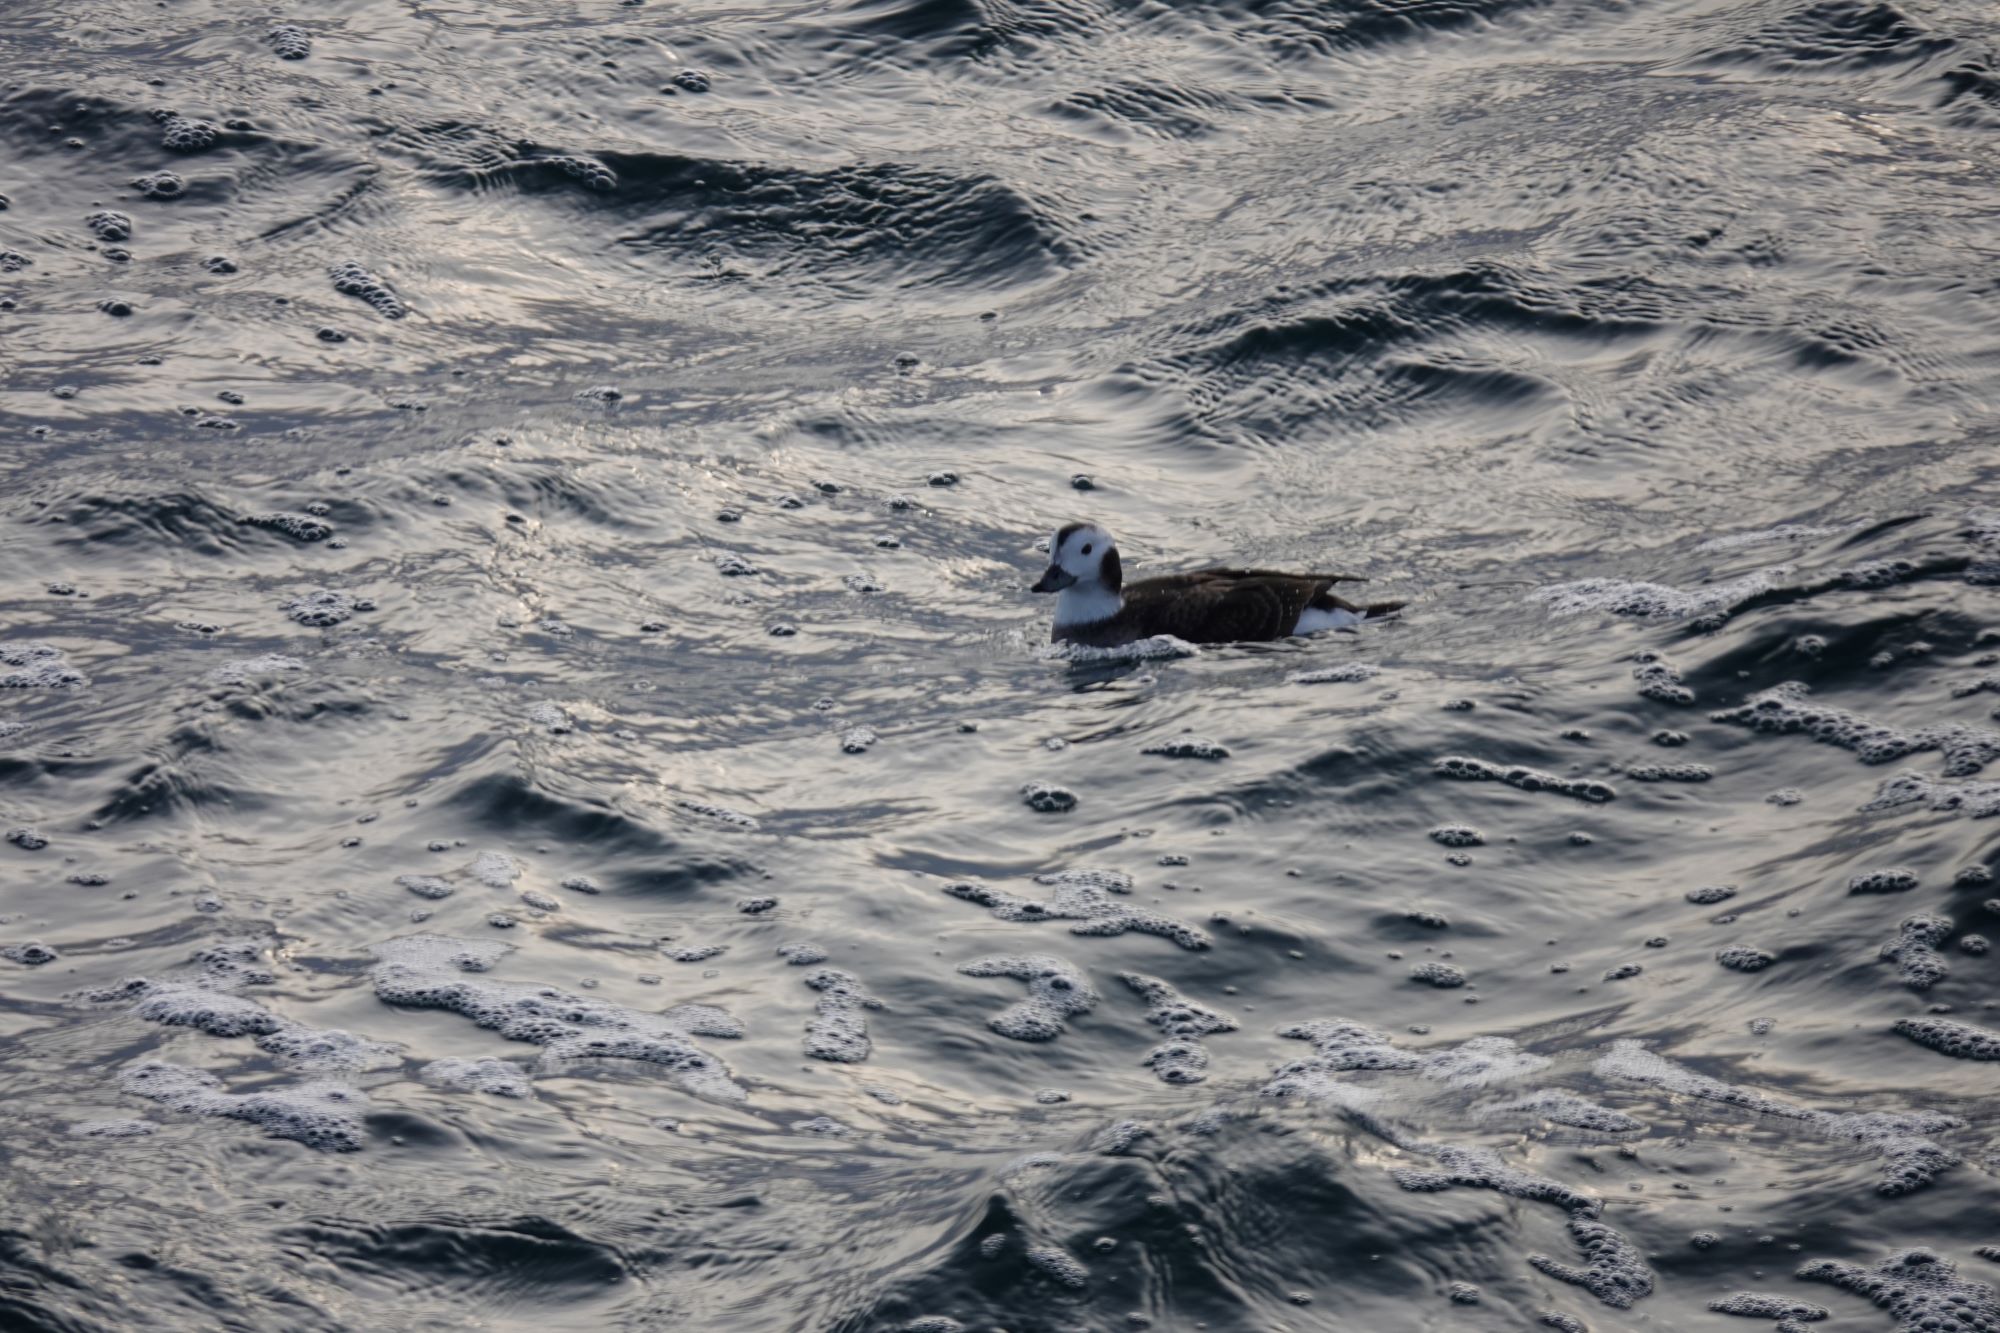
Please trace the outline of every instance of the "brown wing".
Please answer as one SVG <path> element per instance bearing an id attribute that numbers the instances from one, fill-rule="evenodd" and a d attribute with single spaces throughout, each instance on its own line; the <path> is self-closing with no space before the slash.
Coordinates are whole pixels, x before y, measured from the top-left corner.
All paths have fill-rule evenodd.
<path id="1" fill-rule="evenodd" d="M 1130 583 L 1124 588 L 1125 614 L 1134 620 L 1142 636 L 1169 634 L 1193 643 L 1265 641 L 1290 636 L 1303 610 L 1328 594 L 1329 579 L 1258 571 L 1209 570 Z"/>

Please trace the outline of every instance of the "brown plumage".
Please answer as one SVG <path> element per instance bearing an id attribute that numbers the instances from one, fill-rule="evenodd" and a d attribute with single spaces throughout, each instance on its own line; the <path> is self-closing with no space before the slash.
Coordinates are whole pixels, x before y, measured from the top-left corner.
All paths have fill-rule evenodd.
<path id="1" fill-rule="evenodd" d="M 1366 581 L 1351 575 L 1215 568 L 1124 582 L 1119 557 L 1109 533 L 1093 524 L 1070 524 L 1059 530 L 1051 543 L 1052 564 L 1034 590 L 1062 593 L 1050 638 L 1092 646 L 1116 646 L 1161 634 L 1200 644 L 1276 640 L 1300 633 L 1300 618 L 1309 610 L 1350 614 L 1358 620 L 1399 610 L 1401 602 L 1352 603 L 1332 592 L 1337 583 Z"/>
<path id="2" fill-rule="evenodd" d="M 1051 640 L 1113 646 L 1162 634 L 1199 644 L 1274 640 L 1289 637 L 1305 610 L 1346 611 L 1360 616 L 1385 614 L 1402 606 L 1402 602 L 1350 603 L 1331 592 L 1336 583 L 1365 581 L 1352 576 L 1217 568 L 1151 578 L 1122 585 L 1123 608 L 1107 620 L 1054 629 Z"/>

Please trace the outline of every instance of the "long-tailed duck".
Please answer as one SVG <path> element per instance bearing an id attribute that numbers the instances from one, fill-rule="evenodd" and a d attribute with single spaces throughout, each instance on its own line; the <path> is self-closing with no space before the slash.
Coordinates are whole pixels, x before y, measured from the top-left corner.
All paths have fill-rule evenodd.
<path id="1" fill-rule="evenodd" d="M 1213 568 L 1125 583 L 1115 540 L 1105 528 L 1091 523 L 1068 523 L 1056 531 L 1050 543 L 1051 564 L 1030 591 L 1059 594 L 1050 639 L 1108 648 L 1157 635 L 1169 635 L 1193 643 L 1266 641 L 1354 625 L 1399 610 L 1403 602 L 1349 603 L 1330 591 L 1336 583 L 1365 581 L 1350 575 Z"/>

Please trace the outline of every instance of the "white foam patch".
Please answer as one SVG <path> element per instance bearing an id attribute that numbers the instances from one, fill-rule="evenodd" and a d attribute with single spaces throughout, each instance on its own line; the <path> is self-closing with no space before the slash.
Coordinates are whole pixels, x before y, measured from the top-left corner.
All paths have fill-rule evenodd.
<path id="1" fill-rule="evenodd" d="M 999 919 L 1018 922 L 1070 920 L 1073 935 L 1108 936 L 1130 932 L 1160 935 L 1189 950 L 1206 950 L 1212 941 L 1206 932 L 1165 915 L 1113 899 L 1112 895 L 1130 895 L 1134 882 L 1121 871 L 1074 870 L 1036 876 L 1036 882 L 1054 889 L 1048 900 L 1030 899 L 970 881 L 945 886 L 948 895 L 985 906 Z"/>
<path id="2" fill-rule="evenodd" d="M 243 1094 L 225 1092 L 214 1075 L 184 1066 L 150 1061 L 124 1071 L 119 1084 L 126 1091 L 188 1114 L 235 1119 L 258 1125 L 269 1137 L 293 1140 L 320 1151 L 347 1152 L 361 1150 L 365 1140 L 363 1118 L 370 1101 L 362 1091 L 340 1083 L 318 1082 L 270 1088 Z"/>
<path id="3" fill-rule="evenodd" d="M 1970 777 L 2000 755 L 2000 732 L 1956 723 L 1938 723 L 1907 730 L 1894 727 L 1850 711 L 1812 701 L 1807 685 L 1792 680 L 1751 695 L 1740 707 L 1711 714 L 1711 720 L 1744 726 L 1754 731 L 1772 734 L 1807 734 L 1818 742 L 1848 749 L 1867 764 L 1886 763 L 1915 753 L 1938 752 L 1945 777 Z"/>
<path id="4" fill-rule="evenodd" d="M 1530 600 L 1546 607 L 1553 615 L 1610 614 L 1657 620 L 1677 620 L 1717 614 L 1727 615 L 1744 601 L 1782 586 L 1783 579 L 1791 573 L 1789 567 L 1777 566 L 1712 585 L 1686 590 L 1649 582 L 1596 578 L 1551 585 L 1529 593 Z"/>
<path id="5" fill-rule="evenodd" d="M 1920 1188 L 1960 1161 L 1958 1154 L 1937 1144 L 1927 1136 L 1964 1127 L 1960 1118 L 1934 1112 L 1898 1113 L 1834 1113 L 1806 1107 L 1690 1071 L 1645 1048 L 1634 1039 L 1618 1040 L 1595 1064 L 1600 1075 L 1645 1083 L 1679 1094 L 1735 1106 L 1761 1114 L 1801 1123 L 1827 1137 L 1862 1144 L 1882 1159 L 1882 1178 L 1877 1188 L 1884 1195 L 1898 1195 Z"/>
<path id="6" fill-rule="evenodd" d="M 498 852 L 482 851 L 476 855 L 468 868 L 468 873 L 482 884 L 495 889 L 507 889 L 523 874 L 523 866 L 513 858 Z"/>
<path id="7" fill-rule="evenodd" d="M 750 831 L 758 830 L 761 826 L 757 819 L 747 814 L 723 806 L 688 798 L 678 798 L 673 802 L 676 808 L 693 815 Z"/>
<path id="8" fill-rule="evenodd" d="M 571 734 L 575 729 L 575 723 L 569 714 L 559 705 L 550 701 L 543 701 L 533 704 L 529 709 L 527 715 L 529 721 L 549 734 L 556 735 Z"/>
<path id="9" fill-rule="evenodd" d="M 1477 1108 L 1482 1115 L 1526 1114 L 1540 1117 L 1560 1125 L 1602 1133 L 1625 1133 L 1645 1129 L 1644 1122 L 1571 1093 L 1552 1089 L 1542 1089 L 1512 1101 L 1490 1104 Z"/>
<path id="10" fill-rule="evenodd" d="M 1081 972 L 1066 961 L 1047 955 L 989 957 L 961 965 L 957 971 L 972 977 L 1010 977 L 1027 983 L 1029 996 L 988 1020 L 993 1031 L 1019 1041 L 1037 1042 L 1052 1040 L 1066 1030 L 1066 1020 L 1090 1012 L 1100 997 Z"/>
<path id="11" fill-rule="evenodd" d="M 1043 659 L 1081 663 L 1189 658 L 1199 656 L 1199 649 L 1191 643 L 1170 635 L 1158 635 L 1120 645 L 1097 646 L 1068 642 L 1049 644 L 1038 650 L 1037 656 Z"/>
<path id="12" fill-rule="evenodd" d="M 431 935 L 415 935 L 387 941 L 375 947 L 374 990 L 386 1004 L 452 1011 L 508 1038 L 541 1046 L 545 1068 L 575 1059 L 624 1059 L 660 1065 L 675 1084 L 691 1094 L 726 1101 L 742 1101 L 746 1095 L 720 1060 L 694 1042 L 694 1037 L 740 1037 L 742 1027 L 723 1011 L 707 1006 L 685 1005 L 660 1013 L 644 1012 L 542 986 L 522 986 L 479 980 L 470 974 L 486 971 L 510 951 L 509 946 Z"/>
<path id="13" fill-rule="evenodd" d="M 394 1066 L 399 1060 L 396 1048 L 338 1029 L 317 1029 L 281 1016 L 238 991 L 248 986 L 273 984 L 275 977 L 261 962 L 269 941 L 239 939 L 217 941 L 196 953 L 194 970 L 157 980 L 133 978 L 83 994 L 83 998 L 99 1002 L 130 1000 L 133 1017 L 167 1026 L 188 1027 L 219 1038 L 254 1037 L 259 1048 L 290 1068 L 320 1073 L 347 1073 Z"/>
<path id="14" fill-rule="evenodd" d="M 211 683 L 231 685 L 243 685 L 258 677 L 273 676 L 306 670 L 306 664 L 298 659 L 278 654 L 266 654 L 258 657 L 231 660 L 207 672 L 205 679 Z"/>
<path id="15" fill-rule="evenodd" d="M 1932 811 L 1960 814 L 1973 818 L 1989 818 L 2000 814 L 2000 782 L 1984 781 L 1947 782 L 1910 770 L 1881 783 L 1874 798 L 1862 807 L 1863 811 L 1871 812 L 1918 804 Z"/>
<path id="16" fill-rule="evenodd" d="M 1288 677 L 1289 682 L 1297 684 L 1355 683 L 1366 682 L 1381 673 L 1381 667 L 1367 663 L 1351 662 L 1328 668 L 1295 673 Z"/>
<path id="17" fill-rule="evenodd" d="M 1527 1076 L 1548 1068 L 1551 1062 L 1548 1058 L 1522 1050 L 1512 1039 L 1496 1036 L 1473 1037 L 1455 1048 L 1423 1055 L 1418 1070 L 1424 1077 L 1442 1081 L 1453 1087 L 1470 1088 Z"/>
<path id="18" fill-rule="evenodd" d="M 0 641 L 0 675 L 0 689 L 78 689 L 90 686 L 90 677 L 70 664 L 64 651 L 42 641 Z"/>
<path id="19" fill-rule="evenodd" d="M 526 1070 L 512 1062 L 489 1058 L 447 1058 L 429 1063 L 419 1071 L 419 1077 L 428 1084 L 451 1091 L 474 1092 L 519 1099 L 532 1097 L 532 1084 Z"/>

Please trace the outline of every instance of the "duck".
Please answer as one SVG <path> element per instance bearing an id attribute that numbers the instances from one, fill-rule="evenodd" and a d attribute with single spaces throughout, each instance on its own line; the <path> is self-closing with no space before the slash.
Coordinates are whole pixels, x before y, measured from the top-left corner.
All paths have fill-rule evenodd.
<path id="1" fill-rule="evenodd" d="M 1096 647 L 1115 647 L 1163 634 L 1196 644 L 1269 641 L 1349 627 L 1393 614 L 1406 604 L 1400 601 L 1350 602 L 1332 593 L 1335 584 L 1367 581 L 1353 575 L 1226 568 L 1212 568 L 1125 582 L 1115 539 L 1108 529 L 1094 522 L 1068 522 L 1055 531 L 1049 545 L 1050 565 L 1029 591 L 1057 596 L 1050 641 Z"/>

